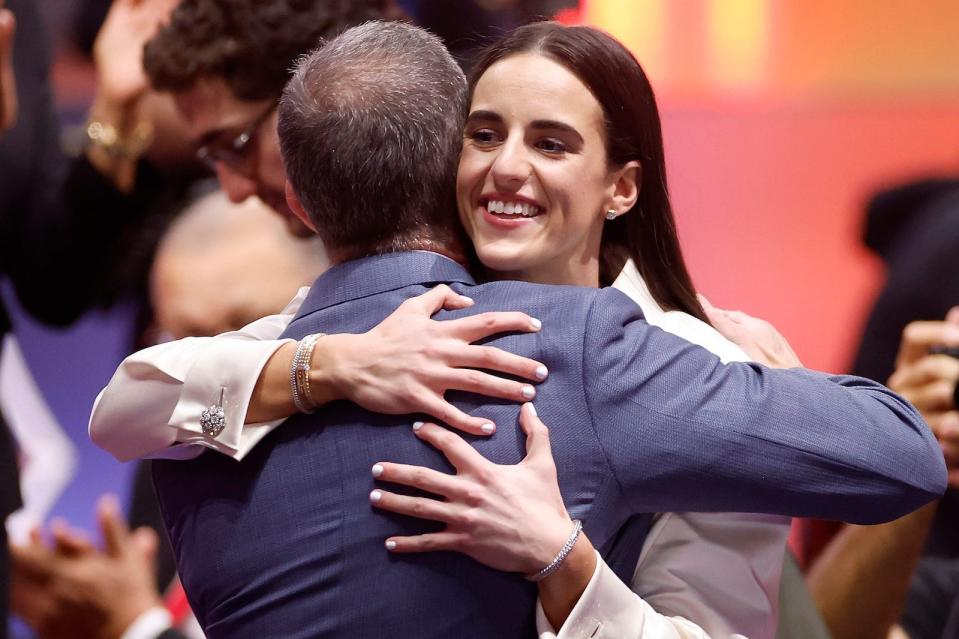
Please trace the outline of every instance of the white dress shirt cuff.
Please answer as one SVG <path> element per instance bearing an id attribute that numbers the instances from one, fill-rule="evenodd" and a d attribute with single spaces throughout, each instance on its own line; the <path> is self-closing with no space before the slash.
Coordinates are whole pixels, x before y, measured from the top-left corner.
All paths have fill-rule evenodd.
<path id="1" fill-rule="evenodd" d="M 536 608 L 536 622 L 539 639 L 709 639 L 708 635 L 697 625 L 681 617 L 668 617 L 657 613 L 612 572 L 597 551 L 597 566 L 589 583 L 559 633 L 551 626 L 539 601 Z"/>
<path id="2" fill-rule="evenodd" d="M 162 633 L 172 627 L 172 618 L 169 612 L 164 608 L 159 606 L 150 609 L 141 614 L 126 630 L 119 639 L 155 639 Z"/>
<path id="3" fill-rule="evenodd" d="M 202 357 L 198 357 L 185 376 L 179 400 L 170 418 L 169 426 L 178 430 L 177 439 L 181 443 L 203 445 L 239 460 L 282 420 L 258 424 L 244 424 L 247 411 L 254 387 L 265 364 L 282 345 L 293 340 L 266 340 L 262 341 L 214 340 L 204 348 Z M 202 411 L 219 402 L 221 389 L 223 390 L 224 429 L 214 438 L 203 434 L 200 422 Z"/>

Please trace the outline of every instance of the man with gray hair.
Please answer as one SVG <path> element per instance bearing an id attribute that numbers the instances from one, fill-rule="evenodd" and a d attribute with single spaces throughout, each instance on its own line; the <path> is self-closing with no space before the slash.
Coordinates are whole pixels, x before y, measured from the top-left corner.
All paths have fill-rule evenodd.
<path id="1" fill-rule="evenodd" d="M 545 286 L 509 280 L 478 285 L 462 266 L 463 244 L 456 230 L 452 196 L 466 92 L 463 75 L 438 39 L 409 24 L 368 23 L 351 29 L 302 60 L 280 103 L 279 132 L 291 209 L 322 237 L 334 266 L 318 278 L 284 336 L 365 332 L 404 301 L 443 282 L 476 300 L 470 310 L 441 312 L 441 319 L 514 306 L 543 321 L 543 331 L 500 336 L 489 343 L 544 363 L 552 373 L 537 391 L 537 408 L 550 427 L 561 489 L 572 516 L 582 521 L 594 546 L 605 552 L 620 544 L 607 561 L 621 575 L 632 571 L 653 512 L 739 510 L 850 519 L 865 523 L 900 516 L 940 494 L 945 481 L 941 453 L 917 414 L 888 390 L 865 380 L 826 376 L 802 370 L 764 370 L 743 364 L 722 365 L 711 353 L 649 326 L 633 302 L 616 290 Z M 448 472 L 447 461 L 409 432 L 408 417 L 372 413 L 348 402 L 332 402 L 316 413 L 297 415 L 272 432 L 239 463 L 220 454 L 154 464 L 154 478 L 185 589 L 209 639 L 328 637 L 520 638 L 534 636 L 535 587 L 517 575 L 490 570 L 455 552 L 389 556 L 382 540 L 436 530 L 435 524 L 370 509 L 371 466 L 384 459 Z M 526 440 L 519 428 L 501 428 L 493 437 L 472 442 L 478 451 L 497 464 L 515 464 L 522 458 Z M 467 412 L 477 411 L 501 426 L 516 422 L 516 404 L 451 391 L 448 399 Z M 675 430 L 699 410 L 724 427 L 696 429 L 697 446 L 690 446 Z M 680 395 L 686 408 L 646 409 L 659 398 Z M 797 397 L 815 397 L 816 411 L 810 411 Z M 748 464 L 735 463 L 744 449 L 752 452 Z"/>

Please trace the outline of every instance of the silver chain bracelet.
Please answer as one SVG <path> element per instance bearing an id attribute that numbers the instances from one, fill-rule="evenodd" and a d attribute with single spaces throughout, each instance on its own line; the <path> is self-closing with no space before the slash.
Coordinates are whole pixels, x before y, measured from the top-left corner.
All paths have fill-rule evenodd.
<path id="1" fill-rule="evenodd" d="M 573 520 L 574 527 L 566 542 L 554 559 L 541 570 L 531 575 L 527 575 L 526 579 L 532 582 L 537 582 L 544 579 L 557 570 L 572 550 L 582 530 L 582 522 L 579 520 Z"/>

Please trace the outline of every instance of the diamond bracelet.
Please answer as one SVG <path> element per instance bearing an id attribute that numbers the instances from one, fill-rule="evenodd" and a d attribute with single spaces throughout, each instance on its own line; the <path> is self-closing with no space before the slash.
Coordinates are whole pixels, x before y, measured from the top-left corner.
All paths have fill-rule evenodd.
<path id="1" fill-rule="evenodd" d="M 303 413 L 312 413 L 316 406 L 310 390 L 309 375 L 315 343 L 326 334 L 318 333 L 303 338 L 298 345 L 291 364 L 290 379 L 293 402 L 297 409 Z"/>
<path id="2" fill-rule="evenodd" d="M 579 520 L 573 520 L 574 527 L 566 542 L 554 559 L 541 570 L 536 573 L 526 576 L 527 581 L 538 582 L 544 579 L 557 570 L 572 550 L 582 530 L 582 522 Z"/>

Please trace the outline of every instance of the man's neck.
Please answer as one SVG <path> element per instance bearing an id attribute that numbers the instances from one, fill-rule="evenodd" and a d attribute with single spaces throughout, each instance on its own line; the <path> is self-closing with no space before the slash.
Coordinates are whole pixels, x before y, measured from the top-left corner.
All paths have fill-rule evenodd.
<path id="1" fill-rule="evenodd" d="M 362 249 L 355 247 L 347 247 L 335 248 L 327 247 L 327 251 L 331 265 L 335 265 L 366 257 L 411 251 L 428 251 L 442 255 L 466 267 L 469 266 L 465 253 L 457 242 L 441 242 L 429 239 L 425 239 L 412 242 L 403 242 L 385 246 L 383 245 Z"/>

